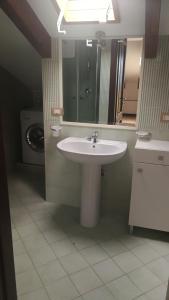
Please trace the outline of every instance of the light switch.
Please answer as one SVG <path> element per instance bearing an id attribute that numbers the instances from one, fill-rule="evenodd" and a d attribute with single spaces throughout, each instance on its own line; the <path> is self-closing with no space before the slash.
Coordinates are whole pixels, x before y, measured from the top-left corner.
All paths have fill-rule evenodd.
<path id="1" fill-rule="evenodd" d="M 53 116 L 63 116 L 64 112 L 63 108 L 57 107 L 53 107 L 51 110 L 52 117 Z"/>
<path id="2" fill-rule="evenodd" d="M 167 113 L 163 112 L 161 115 L 161 122 L 169 122 L 169 112 L 165 112 Z"/>

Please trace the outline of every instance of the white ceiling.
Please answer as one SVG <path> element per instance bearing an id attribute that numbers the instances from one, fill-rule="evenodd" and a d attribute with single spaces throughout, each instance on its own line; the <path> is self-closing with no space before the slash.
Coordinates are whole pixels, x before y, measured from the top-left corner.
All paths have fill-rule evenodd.
<path id="1" fill-rule="evenodd" d="M 116 24 L 84 25 L 68 25 L 63 27 L 67 30 L 67 37 L 86 37 L 90 38 L 95 36 L 96 31 L 101 30 L 105 32 L 107 36 L 119 37 L 124 36 L 140 36 L 144 35 L 145 31 L 145 0 L 117 0 L 120 14 L 121 22 Z M 51 36 L 52 37 L 58 37 L 57 28 L 57 15 L 56 10 L 53 3 L 56 0 L 27 0 L 32 8 L 35 12 Z M 161 14 L 160 31 L 161 34 L 169 34 L 169 0 L 162 0 Z"/>
<path id="2" fill-rule="evenodd" d="M 106 35 L 111 36 L 124 36 L 128 35 L 135 36 L 144 34 L 145 6 L 145 0 L 118 0 L 120 14 L 121 22 L 116 24 L 82 25 L 68 25 L 63 27 L 67 30 L 67 37 L 94 37 L 96 31 L 101 30 L 105 31 Z M 32 8 L 35 12 L 45 27 L 52 37 L 58 37 L 57 28 L 57 14 L 53 2 L 54 0 L 44 0 L 46 1 L 38 0 L 27 0 Z"/>
<path id="3" fill-rule="evenodd" d="M 38 88 L 41 84 L 41 58 L 31 45 L 23 35 L 14 25 L 0 8 L 0 65 L 6 69 L 17 78 L 27 85 L 33 88 Z"/>

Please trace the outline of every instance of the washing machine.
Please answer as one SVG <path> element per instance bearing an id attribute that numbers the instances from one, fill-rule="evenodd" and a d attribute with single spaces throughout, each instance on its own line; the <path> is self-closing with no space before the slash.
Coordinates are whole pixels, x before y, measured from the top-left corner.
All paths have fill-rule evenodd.
<path id="1" fill-rule="evenodd" d="M 43 116 L 43 112 L 39 111 L 27 110 L 25 110 L 20 112 L 21 125 L 22 147 L 22 159 L 23 163 L 29 164 L 40 165 L 44 165 L 44 135 Z"/>

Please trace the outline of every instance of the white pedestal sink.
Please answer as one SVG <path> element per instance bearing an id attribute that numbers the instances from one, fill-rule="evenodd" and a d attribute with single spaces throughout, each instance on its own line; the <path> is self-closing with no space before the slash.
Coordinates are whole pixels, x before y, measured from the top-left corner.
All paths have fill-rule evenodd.
<path id="1" fill-rule="evenodd" d="M 81 225 L 87 227 L 94 227 L 98 222 L 99 217 L 100 199 L 100 193 L 101 171 L 101 165 L 108 164 L 113 162 L 121 158 L 125 154 L 127 147 L 127 143 L 118 141 L 104 140 L 99 139 L 96 143 L 91 142 L 84 138 L 69 137 L 61 141 L 57 145 L 57 147 L 65 157 L 71 160 L 82 164 L 82 181 L 81 204 Z"/>

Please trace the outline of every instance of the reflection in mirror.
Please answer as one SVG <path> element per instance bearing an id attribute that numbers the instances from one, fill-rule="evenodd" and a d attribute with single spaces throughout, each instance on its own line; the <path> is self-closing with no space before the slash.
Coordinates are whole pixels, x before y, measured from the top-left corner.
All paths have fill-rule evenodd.
<path id="1" fill-rule="evenodd" d="M 115 39 L 109 40 L 62 40 L 63 88 L 64 121 L 75 122 L 103 124 L 120 124 L 130 126 L 135 126 L 136 120 L 140 75 L 142 51 L 142 46 L 143 42 L 141 38 L 131 38 L 119 40 Z"/>

